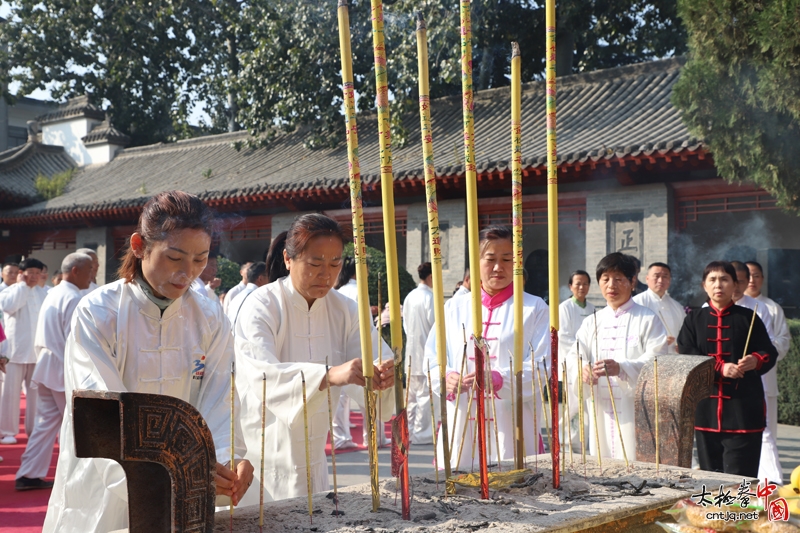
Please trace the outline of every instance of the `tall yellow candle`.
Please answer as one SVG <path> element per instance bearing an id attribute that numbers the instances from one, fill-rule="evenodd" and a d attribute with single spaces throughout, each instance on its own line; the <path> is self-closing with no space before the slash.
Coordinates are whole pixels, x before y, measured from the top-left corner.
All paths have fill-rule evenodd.
<path id="1" fill-rule="evenodd" d="M 436 335 L 436 352 L 440 375 L 440 392 L 442 399 L 447 396 L 446 385 L 447 363 L 442 267 L 441 241 L 436 190 L 436 178 L 434 164 L 430 105 L 427 40 L 426 36 L 427 30 L 422 14 L 418 12 L 416 33 L 417 39 L 419 91 L 419 101 L 425 184 L 428 219 L 430 255 L 431 259 L 434 302 L 434 315 Z M 446 479 L 451 476 L 450 451 L 447 417 L 447 401 L 441 401 L 442 438 L 440 440 L 442 444 Z"/>
<path id="2" fill-rule="evenodd" d="M 470 0 L 460 0 L 461 43 L 462 93 L 462 105 L 466 186 L 467 222 L 468 231 L 469 261 L 474 280 L 479 282 L 472 284 L 471 296 L 472 328 L 475 341 L 477 398 L 477 417 L 479 457 L 481 484 L 481 498 L 489 499 L 487 459 L 486 454 L 485 405 L 483 375 L 483 356 L 481 286 L 479 280 L 479 236 L 477 190 L 477 181 L 474 138 L 474 100 L 472 66 L 472 40 Z"/>
<path id="3" fill-rule="evenodd" d="M 558 398 L 558 340 L 559 318 L 558 314 L 559 302 L 558 214 L 557 166 L 556 121 L 556 41 L 555 0 L 546 0 L 546 102 L 547 124 L 547 187 L 548 209 L 549 306 L 551 333 L 551 396 Z M 550 449 L 553 463 L 553 486 L 557 489 L 560 485 L 559 467 L 558 410 L 558 402 L 552 402 L 551 414 L 553 431 L 553 444 Z"/>
<path id="4" fill-rule="evenodd" d="M 513 371 L 516 380 L 515 425 L 515 469 L 523 469 L 525 453 L 522 408 L 523 335 L 523 291 L 524 287 L 523 262 L 522 189 L 521 107 L 521 62 L 519 44 L 512 41 L 511 78 L 511 111 L 512 181 L 512 204 L 514 268 L 513 272 L 514 294 L 513 308 L 514 324 Z"/>
<path id="5" fill-rule="evenodd" d="M 358 309 L 363 375 L 365 379 L 365 408 L 369 435 L 375 435 L 372 405 L 374 401 L 372 378 L 374 374 L 373 366 L 371 328 L 372 327 L 367 280 L 365 231 L 362 207 L 362 195 L 358 147 L 355 100 L 352 65 L 352 59 L 348 4 L 347 0 L 338 0 L 338 22 L 343 90 L 351 203 L 358 298 Z M 370 466 L 372 486 L 372 505 L 375 512 L 380 505 L 380 496 L 377 484 L 377 459 L 374 446 L 370 446 Z"/>

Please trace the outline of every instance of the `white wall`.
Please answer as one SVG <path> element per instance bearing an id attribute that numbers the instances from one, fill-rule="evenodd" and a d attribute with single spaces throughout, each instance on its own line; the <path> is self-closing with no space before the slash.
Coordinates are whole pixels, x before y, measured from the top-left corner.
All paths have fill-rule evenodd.
<path id="1" fill-rule="evenodd" d="M 89 133 L 94 125 L 100 122 L 84 118 L 77 118 L 72 120 L 66 120 L 62 122 L 50 123 L 42 126 L 42 144 L 63 146 L 68 154 L 74 159 L 79 166 L 84 166 L 89 164 L 106 162 L 110 160 L 102 161 L 94 161 L 92 155 L 83 144 L 81 139 Z M 97 152 L 95 158 L 101 155 Z"/>

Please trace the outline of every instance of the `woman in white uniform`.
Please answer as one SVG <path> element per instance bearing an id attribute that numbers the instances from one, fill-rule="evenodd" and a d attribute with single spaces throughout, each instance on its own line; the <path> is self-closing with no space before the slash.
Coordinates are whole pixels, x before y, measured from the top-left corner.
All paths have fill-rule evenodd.
<path id="1" fill-rule="evenodd" d="M 514 342 L 513 297 L 513 239 L 511 229 L 500 226 L 491 226 L 480 233 L 480 285 L 472 288 L 481 291 L 483 330 L 481 334 L 487 345 L 487 356 L 491 368 L 497 416 L 497 425 L 492 424 L 492 434 L 487 433 L 487 439 L 491 438 L 491 462 L 498 460 L 493 428 L 497 427 L 501 460 L 513 459 L 513 434 L 514 422 L 512 412 L 510 355 Z M 448 425 L 451 429 L 458 408 L 458 426 L 449 433 L 453 442 L 451 460 L 452 469 L 469 470 L 472 463 L 472 447 L 476 404 L 474 400 L 468 417 L 469 390 L 475 380 L 474 347 L 472 336 L 468 339 L 466 368 L 460 398 L 456 398 L 463 353 L 462 324 L 471 327 L 472 304 L 469 295 L 457 299 L 445 313 L 447 337 L 447 373 L 446 377 Z M 544 425 L 540 402 L 532 394 L 531 357 L 529 343 L 534 347 L 534 358 L 541 374 L 547 366 L 548 377 L 550 356 L 548 307 L 541 298 L 524 292 L 523 299 L 524 356 L 523 373 L 524 420 L 533 422 L 533 408 L 538 409 L 538 423 Z M 429 334 L 425 350 L 426 358 L 430 363 L 433 393 L 439 394 L 439 369 L 436 352 L 436 327 Z M 524 437 L 527 455 L 543 451 L 538 432 L 531 423 L 526 423 Z M 467 427 L 461 462 L 457 463 L 465 422 Z M 491 401 L 486 388 L 486 418 L 492 417 Z M 444 463 L 442 450 L 439 444 L 439 465 Z"/>
<path id="2" fill-rule="evenodd" d="M 262 378 L 267 375 L 265 466 L 264 481 L 265 499 L 277 500 L 306 495 L 307 489 L 304 422 L 300 371 L 305 375 L 311 460 L 311 483 L 313 493 L 329 490 L 329 482 L 325 446 L 329 428 L 326 384 L 332 386 L 331 397 L 337 400 L 341 386 L 352 396 L 363 395 L 363 377 L 357 303 L 333 289 L 342 264 L 343 245 L 346 238 L 338 223 L 322 214 L 308 214 L 295 219 L 288 232 L 283 253 L 288 275 L 254 291 L 244 304 L 236 325 L 237 385 L 242 397 L 242 426 L 248 448 L 248 458 L 255 464 L 260 464 L 261 446 Z M 390 419 L 394 406 L 392 388 L 394 381 L 393 361 L 389 360 L 374 370 L 373 386 L 376 391 L 381 391 L 383 412 L 378 418 L 385 420 Z M 378 331 L 369 323 L 372 332 L 373 356 L 377 360 Z M 245 495 L 244 504 L 258 503 L 258 490 Z M 325 380 L 326 357 L 331 365 Z M 384 353 L 390 353 L 389 347 L 383 345 Z"/>
<path id="3" fill-rule="evenodd" d="M 234 357 L 230 326 L 219 305 L 187 289 L 205 267 L 211 241 L 212 213 L 197 197 L 176 190 L 157 194 L 146 204 L 119 271 L 120 280 L 99 288 L 83 298 L 76 308 L 65 351 L 65 392 L 68 399 L 76 389 L 149 393 L 173 396 L 191 403 L 203 416 L 213 436 L 216 449 L 216 494 L 232 497 L 234 504 L 238 503 L 252 481 L 253 466 L 246 460 L 237 460 L 235 473 L 225 465 L 230 459 L 230 365 Z M 122 467 L 113 460 L 76 458 L 74 447 L 71 402 L 67 402 L 60 438 L 61 447 L 54 486 L 49 503 L 43 531 L 70 532 L 108 532 L 128 527 L 127 485 Z M 246 448 L 238 432 L 234 448 L 238 459 L 243 458 Z"/>

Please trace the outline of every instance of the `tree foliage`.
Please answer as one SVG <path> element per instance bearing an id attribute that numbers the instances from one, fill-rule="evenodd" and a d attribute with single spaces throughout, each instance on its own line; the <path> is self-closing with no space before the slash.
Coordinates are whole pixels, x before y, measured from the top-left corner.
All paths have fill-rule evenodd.
<path id="1" fill-rule="evenodd" d="M 381 295 L 380 300 L 383 306 L 386 304 L 388 296 L 388 290 L 386 282 L 387 276 L 386 256 L 381 250 L 367 246 L 367 253 L 368 287 L 370 298 L 370 305 L 377 305 L 378 301 L 378 275 L 381 279 Z M 401 303 L 405 298 L 416 286 L 414 279 L 410 273 L 405 269 L 403 265 L 398 265 L 399 281 L 399 291 Z M 352 243 L 345 244 L 343 256 L 354 257 L 354 247 Z"/>
<path id="2" fill-rule="evenodd" d="M 335 146 L 343 140 L 341 79 L 336 0 L 46 0 L 15 0 L 8 22 L 0 26 L 0 38 L 11 46 L 0 51 L 0 72 L 6 72 L 3 80 L 21 83 L 20 95 L 47 88 L 57 100 L 88 92 L 99 102 L 110 105 L 115 126 L 131 135 L 134 146 L 194 135 L 187 121 L 195 105 L 207 110 L 212 122 L 200 129 L 213 133 L 243 126 L 266 141 L 279 130 L 310 129 L 309 146 Z M 559 53 L 572 50 L 560 64 L 564 73 L 606 68 L 684 52 L 685 36 L 675 16 L 676 0 L 560 0 L 557 9 Z M 417 68 L 414 12 L 420 10 L 427 21 L 431 96 L 436 98 L 461 92 L 459 5 L 458 0 L 384 0 L 385 31 L 395 144 L 406 141 L 400 118 L 417 106 Z M 522 50 L 523 81 L 541 79 L 544 68 L 544 2 L 540 0 L 472 0 L 474 85 L 479 90 L 508 85 L 511 40 L 519 41 Z M 375 98 L 370 1 L 351 0 L 350 12 L 355 80 L 359 112 L 373 111 Z"/>
<path id="3" fill-rule="evenodd" d="M 248 96 L 247 107 L 242 109 L 241 120 L 256 136 L 275 135 L 274 125 L 289 131 L 303 125 L 312 128 L 311 146 L 334 146 L 343 140 L 341 82 L 336 0 L 275 0 L 254 3 L 242 12 L 243 20 L 250 20 L 254 49 L 243 55 L 238 93 Z M 568 72 L 610 67 L 681 53 L 685 51 L 685 34 L 676 17 L 676 0 L 564 0 L 558 3 L 559 35 L 565 36 L 564 46 L 575 51 Z M 459 3 L 455 0 L 384 0 L 385 38 L 388 60 L 389 87 L 393 98 L 392 119 L 396 145 L 406 140 L 399 118 L 416 108 L 418 80 L 414 11 L 421 11 L 427 23 L 431 97 L 461 94 Z M 476 0 L 472 1 L 474 81 L 478 90 L 509 85 L 511 40 L 521 45 L 523 81 L 540 80 L 544 69 L 544 3 L 531 0 Z M 354 72 L 359 112 L 373 110 L 375 98 L 370 1 L 350 0 L 350 15 Z"/>
<path id="4" fill-rule="evenodd" d="M 693 135 L 704 140 L 712 153 L 720 175 L 730 182 L 751 181 L 776 196 L 779 205 L 796 211 L 800 205 L 800 77 L 800 0 L 770 0 L 753 2 L 742 0 L 679 0 L 679 10 L 689 32 L 689 58 L 675 87 L 673 101 Z"/>
<path id="5" fill-rule="evenodd" d="M 0 48 L 0 72 L 4 73 L 2 82 L 20 82 L 19 94 L 28 94 L 36 89 L 48 89 L 56 100 L 86 93 L 93 95 L 95 101 L 109 106 L 115 125 L 131 135 L 134 146 L 192 135 L 187 120 L 195 104 L 200 103 L 213 112 L 225 96 L 225 32 L 232 24 L 223 7 L 236 2 L 232 0 L 67 0 L 15 0 L 8 22 L 0 24 L 0 40 L 10 46 Z M 238 19 L 235 25 L 245 28 Z"/>
<path id="6" fill-rule="evenodd" d="M 217 293 L 227 292 L 242 281 L 242 277 L 240 271 L 241 265 L 222 256 L 217 256 L 217 267 L 218 265 L 217 275 L 221 280 L 220 286 L 217 290 Z"/>

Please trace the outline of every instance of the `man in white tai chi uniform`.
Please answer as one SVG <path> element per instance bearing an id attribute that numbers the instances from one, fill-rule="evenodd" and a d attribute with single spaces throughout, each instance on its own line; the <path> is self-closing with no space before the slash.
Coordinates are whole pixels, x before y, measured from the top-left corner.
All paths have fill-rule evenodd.
<path id="1" fill-rule="evenodd" d="M 92 258 L 86 254 L 72 253 L 65 257 L 61 265 L 62 281 L 47 294 L 39 314 L 34 345 L 38 359 L 32 379 L 38 389 L 35 424 L 21 459 L 21 465 L 16 474 L 15 490 L 45 489 L 53 486 L 53 482 L 44 480 L 50 465 L 54 443 L 61 427 L 66 401 L 64 389 L 64 351 L 73 313 L 82 296 L 81 292 L 90 286 L 92 267 Z"/>
<path id="2" fill-rule="evenodd" d="M 666 330 L 669 349 L 669 353 L 677 353 L 676 337 L 679 333 L 686 315 L 684 308 L 669 295 L 668 291 L 671 284 L 671 269 L 666 263 L 657 262 L 650 265 L 647 272 L 646 279 L 648 290 L 634 296 L 634 301 L 638 304 L 648 308 L 660 318 Z"/>

